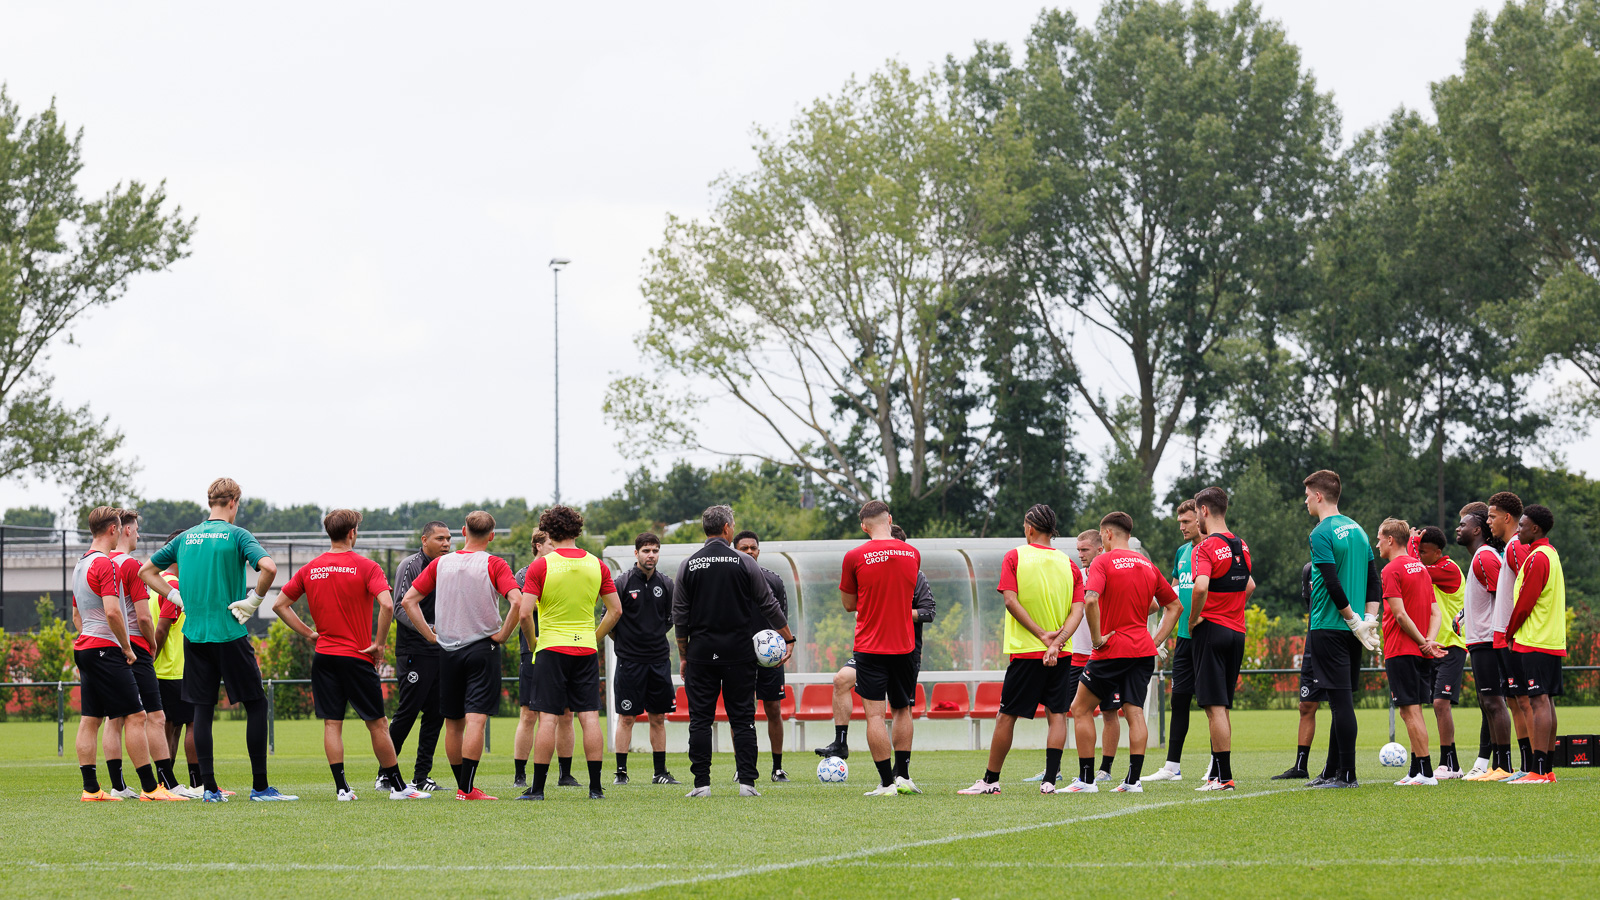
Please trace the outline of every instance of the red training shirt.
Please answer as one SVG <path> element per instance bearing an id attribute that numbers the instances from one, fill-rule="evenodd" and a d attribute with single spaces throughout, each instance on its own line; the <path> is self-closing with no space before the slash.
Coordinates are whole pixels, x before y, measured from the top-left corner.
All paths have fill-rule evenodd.
<path id="1" fill-rule="evenodd" d="M 920 570 L 920 552 L 907 543 L 892 539 L 866 541 L 848 551 L 843 560 L 839 590 L 857 597 L 856 628 L 854 650 L 859 653 L 886 654 L 904 654 L 912 652 L 915 645 L 912 603 L 917 574 Z"/>
<path id="2" fill-rule="evenodd" d="M 1384 659 L 1402 656 L 1422 656 L 1420 646 L 1402 631 L 1387 601 L 1392 598 L 1400 598 L 1406 612 L 1419 632 L 1426 636 L 1431 617 L 1431 609 L 1434 601 L 1433 584 L 1426 567 L 1414 557 L 1402 555 L 1392 560 L 1382 572 L 1382 596 L 1384 600 L 1382 627 L 1384 639 Z"/>
<path id="3" fill-rule="evenodd" d="M 1017 578 L 1019 555 L 1016 548 L 1011 548 L 1005 555 L 1002 562 L 1001 575 L 996 590 L 1001 593 L 1008 591 L 1019 593 Z M 1068 554 L 1068 561 L 1073 575 L 1073 586 L 1072 603 L 1084 603 L 1084 580 L 1077 564 Z M 1012 658 L 1031 659 L 1044 659 L 1045 651 L 1028 653 L 1012 654 Z M 1044 545 L 1030 544 L 1033 548 L 1050 550 L 1056 548 Z M 1085 655 L 1082 661 L 1078 661 L 1074 654 L 1074 665 L 1081 665 L 1089 659 Z"/>
<path id="4" fill-rule="evenodd" d="M 1229 573 L 1233 560 L 1231 549 L 1219 534 L 1235 537 L 1231 532 L 1207 535 L 1193 550 L 1191 556 L 1191 568 L 1195 579 L 1205 574 L 1215 583 Z M 1247 596 L 1245 592 L 1223 592 L 1211 588 L 1208 592 L 1202 611 L 1202 620 L 1212 622 L 1241 633 L 1246 632 L 1245 606 Z M 1248 545 L 1239 539 L 1247 569 L 1251 567 L 1251 556 Z"/>
<path id="5" fill-rule="evenodd" d="M 353 551 L 330 551 L 322 554 L 299 569 L 282 590 L 283 595 L 293 600 L 306 595 L 318 637 L 315 648 L 316 653 L 358 658 L 372 663 L 373 658 L 363 652 L 373 641 L 373 601 L 376 595 L 389 590 L 390 586 L 381 568 L 376 562 Z"/>
<path id="6" fill-rule="evenodd" d="M 1101 553 L 1090 565 L 1086 590 L 1099 594 L 1100 630 L 1105 643 L 1091 653 L 1091 659 L 1155 657 L 1156 647 L 1147 626 L 1151 598 L 1156 598 L 1163 607 L 1179 601 L 1176 592 L 1151 562 L 1140 554 L 1127 549 L 1116 549 Z"/>

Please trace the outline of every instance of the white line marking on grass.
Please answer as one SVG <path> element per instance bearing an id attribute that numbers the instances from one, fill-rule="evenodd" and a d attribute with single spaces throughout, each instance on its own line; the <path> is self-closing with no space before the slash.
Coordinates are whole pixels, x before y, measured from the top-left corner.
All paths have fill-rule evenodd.
<path id="1" fill-rule="evenodd" d="M 1594 862 L 1593 858 L 1564 856 L 1465 856 L 1459 857 L 1367 858 L 1310 859 L 1300 858 L 1260 859 L 1154 860 L 1103 862 L 1058 862 L 1002 861 L 967 862 L 945 861 L 879 861 L 863 859 L 837 862 L 833 865 L 917 869 L 958 868 L 965 869 L 1037 868 L 1058 869 L 1106 869 L 1163 867 L 1171 868 L 1252 867 L 1297 866 L 1320 867 L 1380 865 L 1389 866 L 1433 865 L 1581 864 L 1588 865 Z"/>
<path id="2" fill-rule="evenodd" d="M 1297 787 L 1232 794 L 1228 797 L 1210 796 L 1144 804 L 1047 822 L 1041 822 L 939 837 L 793 861 L 774 863 L 680 878 L 667 879 L 639 885 L 563 895 L 555 900 L 588 900 L 632 894 L 664 888 L 693 885 L 712 881 L 725 880 L 813 866 L 851 862 L 882 854 L 1059 827 L 1085 822 L 1109 819 L 1158 809 L 1198 803 L 1259 797 L 1302 789 Z"/>
<path id="3" fill-rule="evenodd" d="M 162 862 L 131 860 L 114 860 L 101 862 L 61 862 L 23 861 L 10 864 L 20 867 L 46 871 L 55 870 L 94 871 L 112 869 L 136 869 L 158 871 L 200 872 L 301 871 L 334 872 L 362 872 L 395 871 L 392 865 L 362 864 L 328 864 L 285 862 Z M 721 869 L 730 864 L 689 865 L 661 863 L 657 864 L 610 864 L 600 867 L 590 864 L 535 864 L 433 865 L 412 867 L 424 871 L 459 872 L 516 872 L 571 871 L 593 873 L 598 868 L 636 870 L 679 870 L 687 868 Z"/>

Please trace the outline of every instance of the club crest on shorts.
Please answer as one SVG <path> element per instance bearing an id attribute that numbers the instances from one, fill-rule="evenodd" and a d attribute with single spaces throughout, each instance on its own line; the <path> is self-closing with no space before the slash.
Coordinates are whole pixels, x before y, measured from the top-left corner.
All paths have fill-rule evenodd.
<path id="1" fill-rule="evenodd" d="M 419 681 L 419 673 L 414 670 L 407 673 L 407 681 L 414 684 Z"/>
<path id="2" fill-rule="evenodd" d="M 624 698 L 619 701 L 619 705 L 623 711 L 631 710 L 632 706 L 631 699 Z"/>

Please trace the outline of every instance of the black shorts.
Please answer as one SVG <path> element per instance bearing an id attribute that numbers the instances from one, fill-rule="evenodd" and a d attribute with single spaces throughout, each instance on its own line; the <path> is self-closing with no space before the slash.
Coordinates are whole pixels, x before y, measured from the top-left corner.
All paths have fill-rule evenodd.
<path id="1" fill-rule="evenodd" d="M 1346 628 L 1336 629 L 1316 629 L 1307 631 L 1305 661 L 1302 667 L 1301 700 L 1313 702 L 1327 701 L 1329 691 L 1354 691 L 1360 683 L 1360 671 L 1365 651 L 1358 638 Z M 1309 665 L 1311 681 L 1308 686 L 1305 674 Z"/>
<path id="2" fill-rule="evenodd" d="M 119 646 L 95 647 L 74 650 L 74 660 L 80 675 L 80 700 L 81 714 L 86 717 L 107 719 L 123 717 L 143 711 L 139 690 L 132 668 L 127 662 Z"/>
<path id="3" fill-rule="evenodd" d="M 865 701 L 887 701 L 889 708 L 894 709 L 910 707 L 914 701 L 917 672 L 911 653 L 897 654 L 878 654 L 857 652 L 854 656 L 857 673 L 855 692 Z"/>
<path id="4" fill-rule="evenodd" d="M 647 662 L 625 659 L 618 657 L 612 679 L 615 712 L 619 715 L 664 714 L 675 712 L 675 691 L 672 683 L 670 660 L 664 659 L 654 662 Z"/>
<path id="5" fill-rule="evenodd" d="M 1245 643 L 1245 634 L 1210 621 L 1203 621 L 1191 629 L 1195 667 L 1195 700 L 1201 707 L 1216 706 L 1231 708 L 1243 658 Z"/>
<path id="6" fill-rule="evenodd" d="M 239 704 L 266 699 L 258 664 L 249 637 L 245 636 L 226 642 L 195 642 L 184 636 L 185 664 L 182 699 L 195 706 L 215 706 L 218 699 L 218 683 L 224 684 L 231 702 Z"/>
<path id="7" fill-rule="evenodd" d="M 1150 678 L 1154 672 L 1155 656 L 1146 657 L 1091 659 L 1083 669 L 1079 681 L 1100 700 L 1101 711 L 1128 706 L 1143 708 L 1147 699 Z"/>
<path id="8" fill-rule="evenodd" d="M 501 648 L 487 637 L 454 650 L 444 650 L 441 655 L 439 674 L 441 715 L 447 719 L 462 719 L 468 714 L 493 715 L 499 709 L 501 668 Z"/>
<path id="9" fill-rule="evenodd" d="M 315 715 L 322 720 L 343 720 L 348 706 L 362 721 L 374 721 L 385 716 L 381 684 L 376 668 L 370 660 L 341 655 L 313 653 L 311 675 Z"/>
<path id="10" fill-rule="evenodd" d="M 1505 689 L 1505 696 L 1527 696 L 1527 691 L 1525 682 L 1519 671 L 1517 656 L 1508 646 L 1495 649 L 1500 658 L 1501 672 L 1504 679 Z"/>
<path id="11" fill-rule="evenodd" d="M 149 652 L 136 644 L 131 644 L 135 654 L 135 661 L 132 667 L 135 680 L 139 690 L 141 701 L 146 712 L 162 711 L 164 707 L 163 698 L 154 668 L 154 658 Z"/>
<path id="12" fill-rule="evenodd" d="M 1554 655 L 1535 651 L 1519 651 L 1513 650 L 1514 664 L 1518 672 L 1523 691 L 1529 696 L 1561 696 L 1563 692 L 1563 677 L 1562 658 Z"/>
<path id="13" fill-rule="evenodd" d="M 1504 696 L 1506 692 L 1506 674 L 1500 653 L 1489 641 L 1471 645 L 1468 649 L 1475 686 L 1478 694 L 1488 696 Z"/>
<path id="14" fill-rule="evenodd" d="M 518 677 L 518 702 L 520 707 L 531 708 L 534 695 L 534 663 L 529 659 L 524 659 L 519 662 Z"/>
<path id="15" fill-rule="evenodd" d="M 535 656 L 532 702 L 527 705 L 530 709 L 559 716 L 570 710 L 575 713 L 600 710 L 598 657 L 594 653 L 575 655 L 546 649 L 537 652 Z"/>
<path id="16" fill-rule="evenodd" d="M 182 678 L 179 679 L 158 679 L 158 688 L 161 694 L 163 711 L 167 722 L 176 725 L 187 725 L 193 723 L 193 707 L 182 699 Z"/>
<path id="17" fill-rule="evenodd" d="M 1019 718 L 1034 719 L 1039 705 L 1043 704 L 1050 713 L 1067 713 L 1071 704 L 1076 685 L 1068 679 L 1070 666 L 1063 661 L 1053 666 L 1045 666 L 1043 660 L 1013 657 L 1005 672 L 999 708 L 999 712 Z"/>
<path id="18" fill-rule="evenodd" d="M 1385 668 L 1392 700 L 1396 706 L 1412 706 L 1430 704 L 1432 662 L 1420 656 L 1403 655 L 1385 659 Z"/>
<path id="19" fill-rule="evenodd" d="M 1430 659 L 1430 696 L 1432 700 L 1448 700 L 1452 706 L 1458 704 L 1462 692 L 1465 666 L 1468 654 L 1465 647 L 1452 646 L 1445 648 L 1447 656 Z"/>
<path id="20" fill-rule="evenodd" d="M 1176 694 L 1194 694 L 1195 676 L 1192 638 L 1177 637 L 1171 661 L 1171 691 Z"/>
<path id="21" fill-rule="evenodd" d="M 782 700 L 784 696 L 785 674 L 785 666 L 763 667 L 757 666 L 755 696 L 757 700 L 777 702 Z"/>

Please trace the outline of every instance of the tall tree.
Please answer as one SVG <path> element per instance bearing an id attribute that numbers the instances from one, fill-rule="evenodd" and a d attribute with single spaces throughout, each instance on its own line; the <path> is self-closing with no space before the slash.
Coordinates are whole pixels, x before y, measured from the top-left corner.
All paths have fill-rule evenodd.
<path id="1" fill-rule="evenodd" d="M 839 496 L 856 502 L 888 492 L 897 502 L 938 503 L 973 471 L 989 438 L 972 317 L 977 300 L 998 266 L 995 248 L 1025 211 L 1026 197 L 1011 189 L 1012 172 L 1028 162 L 1028 147 L 1017 129 L 979 129 L 942 81 L 892 65 L 803 110 L 783 137 L 760 131 L 755 171 L 716 181 L 714 209 L 707 221 L 670 219 L 662 245 L 652 252 L 643 286 L 651 319 L 638 344 L 648 359 L 682 379 L 673 383 L 626 377 L 612 384 L 605 409 L 611 421 L 649 439 L 624 448 L 636 453 L 688 448 L 798 467 Z M 697 419 L 710 392 L 720 400 L 714 427 Z"/>
<path id="2" fill-rule="evenodd" d="M 1538 286 L 1516 324 L 1520 350 L 1537 362 L 1551 357 L 1570 361 L 1589 382 L 1591 413 L 1600 413 L 1600 52 L 1600 2 L 1594 0 L 1508 2 L 1493 19 L 1479 11 L 1469 34 L 1463 71 L 1435 86 L 1434 99 L 1441 129 L 1455 163 L 1470 177 L 1478 199 L 1508 240 L 1515 240 L 1525 252 L 1528 273 Z"/>
<path id="3" fill-rule="evenodd" d="M 84 199 L 75 181 L 81 169 L 82 130 L 70 134 L 53 107 L 26 119 L 0 84 L 0 421 L 0 479 L 30 477 L 57 482 L 81 499 L 127 496 L 133 465 L 117 456 L 123 436 L 87 406 L 69 407 L 51 395 L 52 377 L 41 368 L 53 341 L 64 336 L 70 341 L 70 326 L 90 309 L 109 304 L 124 294 L 134 273 L 163 270 L 187 254 L 194 223 L 176 207 L 167 212 L 164 183 L 148 189 L 139 182 L 120 183 L 96 200 Z M 117 364 L 110 354 L 102 355 L 108 372 Z"/>
<path id="4" fill-rule="evenodd" d="M 1333 161 L 1339 123 L 1331 100 L 1302 68 L 1298 50 L 1247 1 L 1222 14 L 1200 4 L 1112 0 L 1090 30 L 1064 12 L 1045 12 L 1033 29 L 1020 67 L 1001 48 L 981 46 L 962 77 L 980 100 L 1014 99 L 1033 140 L 1047 193 L 1034 210 L 1033 228 L 1016 244 L 1055 363 L 1123 455 L 1135 459 L 1148 481 L 1174 436 L 1195 422 L 1194 402 L 1221 347 L 1307 255 L 1307 220 L 1316 216 Z"/>

